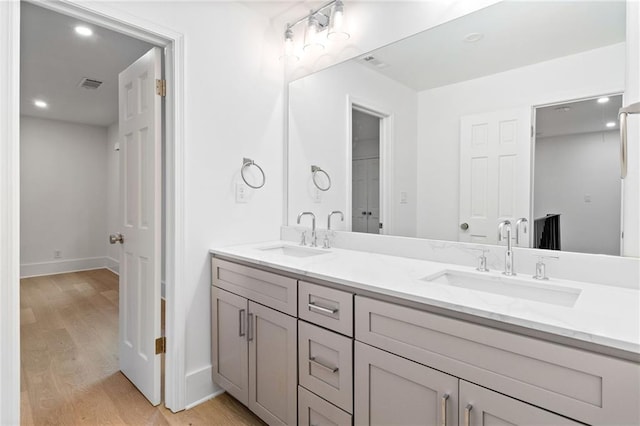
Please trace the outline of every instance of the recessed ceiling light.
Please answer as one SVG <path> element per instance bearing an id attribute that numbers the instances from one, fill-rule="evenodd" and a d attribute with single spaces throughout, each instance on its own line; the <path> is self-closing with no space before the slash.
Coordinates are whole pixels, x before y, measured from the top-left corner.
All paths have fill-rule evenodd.
<path id="1" fill-rule="evenodd" d="M 603 104 L 609 102 L 609 97 L 600 97 L 602 98 L 598 98 L 597 102 L 601 104 Z"/>
<path id="2" fill-rule="evenodd" d="M 571 107 L 569 106 L 559 106 L 561 107 L 556 107 L 555 110 L 558 111 L 563 112 L 567 112 L 571 110 Z"/>
<path id="3" fill-rule="evenodd" d="M 468 43 L 472 43 L 480 41 L 484 36 L 484 34 L 475 32 L 474 33 L 470 33 L 466 35 L 463 39 L 464 41 Z"/>
<path id="4" fill-rule="evenodd" d="M 75 28 L 75 32 L 80 35 L 86 37 L 91 36 L 93 33 L 92 29 L 88 27 L 84 26 L 76 26 Z"/>
<path id="5" fill-rule="evenodd" d="M 39 108 L 47 108 L 48 104 L 45 101 L 41 100 L 34 100 L 34 105 Z"/>
<path id="6" fill-rule="evenodd" d="M 606 127 L 611 128 L 616 126 L 616 122 L 611 121 L 606 123 Z"/>

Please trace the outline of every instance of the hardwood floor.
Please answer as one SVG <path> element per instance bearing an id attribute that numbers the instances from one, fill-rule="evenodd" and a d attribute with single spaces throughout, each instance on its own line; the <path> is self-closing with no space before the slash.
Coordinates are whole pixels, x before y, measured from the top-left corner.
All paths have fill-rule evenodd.
<path id="1" fill-rule="evenodd" d="M 174 414 L 162 406 L 153 407 L 118 370 L 117 340 L 118 336 L 118 277 L 109 270 L 97 270 L 23 279 L 21 285 L 21 421 L 22 425 L 80 425 L 89 424 L 112 425 L 263 425 L 264 423 L 233 398 L 225 394 L 191 409 Z"/>

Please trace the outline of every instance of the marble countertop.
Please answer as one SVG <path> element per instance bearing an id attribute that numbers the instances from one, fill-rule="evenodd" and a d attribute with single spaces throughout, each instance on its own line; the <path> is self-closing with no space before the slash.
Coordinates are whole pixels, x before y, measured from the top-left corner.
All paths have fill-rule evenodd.
<path id="1" fill-rule="evenodd" d="M 283 254 L 281 250 L 264 250 L 268 248 L 286 246 L 297 247 L 294 243 L 282 241 L 273 241 L 211 249 L 212 254 L 290 272 L 295 274 L 407 300 L 518 326 L 628 352 L 635 356 L 640 354 L 640 291 L 633 289 L 556 279 L 545 281 L 534 280 L 525 274 L 514 277 L 526 286 L 562 289 L 566 292 L 580 293 L 572 307 L 510 296 L 427 281 L 422 279 L 446 270 L 476 273 L 486 277 L 503 277 L 500 271 L 478 272 L 471 267 L 338 248 L 318 249 L 322 254 L 306 257 L 298 257 Z"/>

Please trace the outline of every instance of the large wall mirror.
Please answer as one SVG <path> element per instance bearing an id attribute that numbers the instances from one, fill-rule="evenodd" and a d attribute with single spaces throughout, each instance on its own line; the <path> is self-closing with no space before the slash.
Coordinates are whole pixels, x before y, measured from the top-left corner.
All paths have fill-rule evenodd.
<path id="1" fill-rule="evenodd" d="M 295 224 L 298 213 L 312 210 L 323 224 L 330 211 L 342 210 L 346 221 L 332 224 L 335 229 L 497 245 L 497 224 L 506 219 L 519 224 L 518 246 L 620 255 L 621 205 L 618 114 L 625 88 L 625 1 L 507 1 L 496 4 L 366 54 L 289 83 L 288 224 Z M 314 185 L 311 165 L 319 166 L 331 177 L 332 187 L 324 192 Z"/>

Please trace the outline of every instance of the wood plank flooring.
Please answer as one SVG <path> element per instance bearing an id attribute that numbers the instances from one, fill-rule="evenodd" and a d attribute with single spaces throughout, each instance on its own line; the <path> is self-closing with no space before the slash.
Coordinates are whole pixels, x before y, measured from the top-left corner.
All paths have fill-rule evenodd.
<path id="1" fill-rule="evenodd" d="M 27 425 L 263 425 L 264 423 L 233 398 L 225 394 L 191 409 L 175 414 L 161 406 L 154 408 L 118 369 L 118 276 L 105 269 L 23 279 L 21 285 L 21 424 Z"/>

